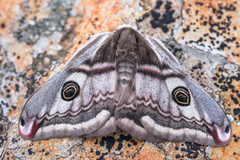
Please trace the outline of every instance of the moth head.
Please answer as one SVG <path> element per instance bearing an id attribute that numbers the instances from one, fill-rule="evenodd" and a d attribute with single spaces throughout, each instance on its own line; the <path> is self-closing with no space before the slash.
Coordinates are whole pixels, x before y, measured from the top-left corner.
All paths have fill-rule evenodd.
<path id="1" fill-rule="evenodd" d="M 190 105 L 190 101 L 191 99 L 188 89 L 185 87 L 176 87 L 172 92 L 172 97 L 177 104 L 181 106 L 186 106 Z"/>

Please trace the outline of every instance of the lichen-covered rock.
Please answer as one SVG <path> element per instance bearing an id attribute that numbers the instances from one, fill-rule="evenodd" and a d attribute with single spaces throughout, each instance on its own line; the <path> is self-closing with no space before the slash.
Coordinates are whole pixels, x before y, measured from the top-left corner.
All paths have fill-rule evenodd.
<path id="1" fill-rule="evenodd" d="M 108 0 L 87 0 L 83 1 L 77 0 L 32 0 L 28 1 L 18 0 L 7 0 L 0 7 L 0 123 L 0 157 L 4 159 L 129 159 L 237 159 L 240 155 L 240 132 L 239 128 L 240 114 L 240 77 L 239 73 L 240 51 L 240 43 L 239 12 L 240 4 L 238 0 L 185 0 L 181 1 L 169 0 L 154 0 L 146 1 L 130 0 L 126 1 Z M 33 142 L 20 138 L 18 131 L 18 120 L 23 104 L 44 81 L 61 69 L 75 51 L 84 44 L 94 34 L 113 30 L 120 25 L 119 21 L 100 12 L 102 10 L 118 17 L 127 23 L 135 16 L 141 13 L 150 7 L 154 9 L 132 23 L 142 32 L 162 40 L 177 58 L 186 72 L 201 85 L 206 89 L 225 110 L 232 123 L 232 139 L 229 145 L 221 147 L 209 147 L 187 142 L 179 143 L 168 142 L 155 144 L 139 140 L 122 131 L 117 132 L 103 137 L 89 138 L 58 138 Z"/>

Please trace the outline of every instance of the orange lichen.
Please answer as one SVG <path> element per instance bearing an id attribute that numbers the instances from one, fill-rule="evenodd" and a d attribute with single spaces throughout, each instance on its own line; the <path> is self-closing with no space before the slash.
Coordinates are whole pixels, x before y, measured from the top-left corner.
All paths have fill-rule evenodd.
<path id="1" fill-rule="evenodd" d="M 143 147 L 142 147 L 140 152 L 132 159 L 137 160 L 142 159 L 149 160 L 164 160 L 165 158 L 164 152 L 154 145 L 153 144 L 145 143 Z"/>
<path id="2" fill-rule="evenodd" d="M 240 91 L 240 75 L 236 74 L 236 75 L 231 73 L 234 71 L 228 71 L 228 70 L 223 68 L 223 66 L 218 66 L 216 69 L 216 71 L 213 76 L 212 81 L 213 85 L 215 85 L 218 89 L 217 94 L 221 95 L 221 97 L 224 102 L 225 109 L 229 109 L 231 114 L 238 123 L 240 121 L 239 116 L 239 114 L 235 113 L 234 112 L 235 109 L 239 108 L 239 107 L 238 103 L 240 102 L 240 98 L 238 96 L 238 91 Z"/>
<path id="3" fill-rule="evenodd" d="M 184 16 L 185 22 L 182 26 L 180 30 L 178 30 L 176 35 L 179 42 L 184 42 L 185 44 L 197 46 L 202 49 L 208 50 L 212 50 L 216 53 L 226 55 L 230 62 L 240 63 L 240 47 L 239 43 L 240 39 L 240 32 L 238 19 L 239 15 L 237 8 L 240 6 L 239 1 L 235 0 L 224 1 L 220 0 L 214 0 L 216 1 L 208 0 L 186 0 L 184 7 Z"/>
<path id="4" fill-rule="evenodd" d="M 5 34 L 5 33 L 10 31 L 10 26 L 8 25 L 12 23 L 12 21 L 18 12 L 19 10 L 20 12 L 20 5 L 22 2 L 22 0 L 1 0 L 0 3 L 0 35 Z"/>

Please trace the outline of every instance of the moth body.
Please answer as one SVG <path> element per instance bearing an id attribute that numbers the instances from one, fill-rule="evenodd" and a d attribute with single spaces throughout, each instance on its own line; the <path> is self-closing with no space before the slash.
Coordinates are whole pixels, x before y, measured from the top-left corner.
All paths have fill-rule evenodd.
<path id="1" fill-rule="evenodd" d="M 25 139 L 36 140 L 47 139 L 57 137 L 76 137 L 80 136 L 87 137 L 103 136 L 116 131 L 119 128 L 139 139 L 154 142 L 163 142 L 168 140 L 176 142 L 186 141 L 199 143 L 204 145 L 219 146 L 229 144 L 231 136 L 231 129 L 227 118 L 221 107 L 197 84 L 182 70 L 177 60 L 163 44 L 162 42 L 150 36 L 142 34 L 139 31 L 128 25 L 124 25 L 117 28 L 114 32 L 104 33 L 97 36 L 77 51 L 63 69 L 53 77 L 46 82 L 36 93 L 31 96 L 25 104 L 20 117 L 19 130 L 20 135 Z"/>

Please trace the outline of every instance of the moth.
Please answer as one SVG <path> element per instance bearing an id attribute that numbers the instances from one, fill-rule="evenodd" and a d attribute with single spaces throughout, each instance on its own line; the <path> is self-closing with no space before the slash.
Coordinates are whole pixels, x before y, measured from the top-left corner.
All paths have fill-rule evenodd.
<path id="1" fill-rule="evenodd" d="M 104 33 L 97 35 L 93 38 L 85 45 L 76 51 L 64 68 L 49 80 L 26 101 L 19 120 L 19 132 L 22 138 L 32 140 L 37 140 L 48 139 L 58 137 L 89 137 L 104 136 L 113 132 L 120 128 L 138 139 L 153 142 L 159 142 L 170 141 L 179 142 L 184 141 L 193 142 L 204 145 L 216 146 L 220 146 L 228 144 L 231 138 L 231 128 L 228 120 L 223 110 L 211 97 L 207 92 L 191 79 L 189 75 L 183 71 L 178 61 L 164 45 L 161 41 L 148 35 L 143 34 L 130 25 L 121 25 L 113 32 Z"/>

